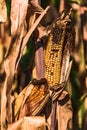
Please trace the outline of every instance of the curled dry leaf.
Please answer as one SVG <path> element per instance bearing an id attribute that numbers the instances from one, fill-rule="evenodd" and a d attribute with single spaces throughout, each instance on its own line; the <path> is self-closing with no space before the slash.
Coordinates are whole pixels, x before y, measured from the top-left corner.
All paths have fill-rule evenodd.
<path id="1" fill-rule="evenodd" d="M 5 0 L 0 0 L 0 22 L 6 22 L 7 18 L 7 10 Z"/>

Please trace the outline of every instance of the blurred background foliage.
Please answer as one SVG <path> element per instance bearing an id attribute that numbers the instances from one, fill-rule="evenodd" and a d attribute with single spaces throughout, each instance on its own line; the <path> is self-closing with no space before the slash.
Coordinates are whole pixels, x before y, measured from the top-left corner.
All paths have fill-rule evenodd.
<path id="1" fill-rule="evenodd" d="M 87 1 L 83 0 L 42 0 L 41 2 L 41 6 L 45 9 L 47 5 L 51 5 L 51 13 L 47 13 L 49 14 L 46 16 L 47 23 L 48 25 L 55 19 L 56 19 L 60 12 L 66 9 L 73 8 L 73 20 L 75 28 L 76 35 L 75 40 L 75 44 L 72 55 L 73 61 L 73 63 L 69 81 L 67 85 L 67 88 L 71 96 L 73 111 L 73 130 L 87 130 Z M 30 76 L 32 67 L 32 64 L 34 56 L 34 47 L 30 40 L 28 44 L 27 45 L 22 58 L 20 62 L 20 66 L 18 72 L 15 82 L 13 86 L 13 92 L 15 96 L 26 86 L 31 78 Z M 1 67 L 4 57 L 6 51 L 9 47 L 10 42 L 11 38 L 10 29 L 11 24 L 10 21 L 11 0 L 4 0 L 6 1 L 7 11 L 8 20 L 7 21 L 5 24 L 1 23 L 0 26 L 0 84 L 2 84 L 3 74 L 2 76 L 3 71 Z"/>

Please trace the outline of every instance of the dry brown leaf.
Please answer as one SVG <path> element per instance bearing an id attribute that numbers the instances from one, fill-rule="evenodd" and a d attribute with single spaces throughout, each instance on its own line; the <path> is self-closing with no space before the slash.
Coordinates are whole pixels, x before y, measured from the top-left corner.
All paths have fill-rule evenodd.
<path id="1" fill-rule="evenodd" d="M 25 94 L 27 88 L 26 88 L 18 95 L 20 96 L 16 96 L 18 97 L 13 101 L 12 105 L 13 107 L 13 118 L 12 116 L 13 120 L 15 120 L 16 121 L 18 117 L 18 113 L 24 98 Z"/>
<path id="2" fill-rule="evenodd" d="M 33 12 L 31 8 L 28 8 L 28 18 L 27 16 L 28 20 L 29 28 L 28 26 L 29 30 L 31 27 L 31 25 L 32 27 L 34 23 L 36 18 L 36 14 Z"/>
<path id="3" fill-rule="evenodd" d="M 4 53 L 3 55 L 4 52 L 3 51 L 3 46 L 0 38 L 0 65 L 2 62 Z"/>
<path id="4" fill-rule="evenodd" d="M 28 88 L 28 86 L 23 90 L 22 91 L 14 101 L 13 104 L 13 110 L 14 108 L 13 112 L 14 110 L 13 116 L 13 120 L 16 120 L 14 121 L 18 120 L 18 117 L 21 106 L 24 102 L 25 100 L 23 99 L 27 99 L 26 98 L 30 93 L 33 87 L 32 83 L 31 86 L 30 84 Z"/>
<path id="5" fill-rule="evenodd" d="M 41 40 L 42 39 L 44 43 L 46 40 L 47 35 L 46 28 L 43 26 L 41 25 L 43 24 L 39 24 L 36 30 L 34 35 L 36 35 L 34 36 L 35 42 L 35 46 L 36 50 L 35 54 L 35 58 L 36 72 L 36 76 L 37 74 L 36 78 L 39 79 L 44 78 L 44 57 L 43 44 Z M 43 10 L 38 3 L 38 1 L 36 0 L 32 0 L 29 2 L 28 15 L 29 17 L 30 15 L 29 22 L 29 28 L 33 26 L 35 20 L 38 16 L 38 15 L 42 14 Z M 40 22 L 42 23 L 42 21 Z M 35 38 L 36 37 L 36 40 Z"/>
<path id="6" fill-rule="evenodd" d="M 46 130 L 46 126 L 45 117 L 44 116 L 40 116 L 36 117 L 38 116 L 33 117 L 35 116 L 31 116 L 29 117 L 25 117 L 13 123 L 8 125 L 8 129 L 6 130 Z"/>
<path id="7" fill-rule="evenodd" d="M 40 5 L 39 6 L 38 0 L 30 0 L 30 2 L 29 2 L 32 7 L 34 11 L 35 12 L 39 14 L 40 14 L 44 11 Z"/>
<path id="8" fill-rule="evenodd" d="M 29 23 L 29 29 L 32 25 L 33 26 L 34 23 L 36 19 L 38 14 L 40 15 L 43 11 L 44 11 L 38 3 L 38 0 L 30 0 L 29 3 L 28 9 L 27 20 Z"/>
<path id="9" fill-rule="evenodd" d="M 5 0 L 0 0 L 0 22 L 6 22 L 7 18 L 7 10 Z"/>
<path id="10" fill-rule="evenodd" d="M 54 25 L 55 27 L 55 22 L 58 21 L 59 23 L 59 27 L 63 22 L 65 27 L 66 32 L 64 36 L 64 39 L 62 59 L 60 59 L 62 62 L 61 69 L 60 80 L 59 84 L 60 82 L 59 88 L 57 85 L 57 90 L 53 89 L 54 91 L 53 90 L 52 95 L 53 101 L 54 101 L 54 98 L 55 100 L 55 102 L 54 102 L 53 103 L 53 108 L 50 115 L 48 119 L 48 122 L 51 128 L 52 125 L 52 129 L 65 130 L 69 129 L 70 128 L 71 130 L 72 126 L 72 110 L 71 101 L 69 95 L 69 94 L 65 89 L 66 83 L 69 77 L 70 72 L 72 64 L 72 61 L 70 61 L 70 58 L 72 47 L 74 43 L 74 38 L 75 34 L 74 29 L 71 23 L 73 22 L 71 21 L 73 20 L 69 19 L 69 16 L 67 12 L 67 14 L 64 13 L 66 12 L 62 13 L 60 17 L 55 21 L 53 23 L 50 27 L 52 28 L 50 28 L 51 30 Z M 56 39 L 58 38 L 59 40 L 59 38 L 62 39 L 62 37 L 57 38 L 59 37 L 56 36 L 58 35 L 54 35 Z M 58 100 L 58 103 L 55 107 L 55 104 Z M 69 22 L 69 24 L 66 24 L 66 22 Z M 55 109 L 56 106 L 57 112 Z M 67 15 L 66 16 L 66 17 L 63 16 Z M 61 84 L 65 83 L 64 84 L 64 85 Z M 63 26 L 62 27 L 64 30 Z M 56 34 L 57 34 L 57 32 L 55 33 Z M 53 31 L 55 32 L 55 30 Z M 70 12 L 71 14 L 71 11 Z"/>
<path id="11" fill-rule="evenodd" d="M 58 109 L 57 113 L 58 112 L 57 114 L 58 118 L 58 128 L 59 130 L 63 130 L 72 129 L 72 109 L 71 100 L 69 95 L 67 91 L 66 93 L 66 90 L 64 90 L 58 99 L 59 103 L 58 101 L 57 111 Z M 61 74 L 61 82 L 65 81 L 66 82 L 67 82 L 69 77 L 72 65 L 72 59 L 70 62 L 70 58 L 73 48 L 74 44 L 74 40 L 75 34 L 74 28 L 72 24 L 72 20 L 71 22 L 68 27 L 68 24 L 66 28 L 66 33 L 65 37 L 67 40 L 66 39 L 66 44 L 64 48 L 63 57 L 62 65 Z"/>
<path id="12" fill-rule="evenodd" d="M 42 45 L 39 49 L 38 47 L 38 52 L 36 49 L 36 54 L 35 59 L 36 61 L 39 60 L 38 64 L 40 65 L 36 65 L 40 68 L 41 66 L 41 70 L 40 72 L 38 68 L 37 71 L 37 76 L 38 74 L 37 78 L 40 79 L 44 77 L 44 61 L 43 58 L 44 58 L 43 54 L 44 56 L 43 47 Z M 23 41 L 22 47 L 21 51 L 23 51 L 23 49 L 25 46 L 31 34 L 35 29 L 39 23 L 46 13 L 48 11 L 49 7 L 49 5 L 41 14 L 37 19 L 33 25 L 33 27 L 32 25 L 29 31 L 26 35 Z M 39 34 L 36 42 L 36 44 L 40 43 L 38 41 L 38 39 L 43 39 L 43 42 L 46 36 L 47 38 L 46 28 L 40 25 L 39 24 L 38 29 Z M 37 56 L 38 54 L 38 58 L 36 58 Z M 37 44 L 36 46 L 38 46 Z M 42 70 L 42 74 L 41 72 Z"/>
<path id="13" fill-rule="evenodd" d="M 18 65 L 22 55 L 24 49 L 30 37 L 38 25 L 39 23 L 47 12 L 50 7 L 49 5 L 36 20 L 32 27 L 31 27 L 23 39 L 23 41 L 22 45 L 19 46 L 18 44 L 18 47 L 20 51 L 21 52 L 17 54 L 19 54 L 17 58 L 16 64 L 15 67 L 16 65 L 16 69 Z M 21 38 L 18 39 L 22 40 L 22 35 Z M 22 32 L 22 34 L 23 34 L 23 33 Z"/>
<path id="14" fill-rule="evenodd" d="M 23 50 L 27 43 L 32 33 L 36 28 L 41 20 L 47 12 L 50 7 L 49 5 L 41 14 L 35 22 L 26 35 L 23 40 L 23 42 L 21 51 L 23 51 Z"/>
<path id="15" fill-rule="evenodd" d="M 29 115 L 37 115 L 38 113 L 40 113 L 47 101 L 48 101 L 49 98 L 49 91 L 48 91 L 48 86 L 43 83 L 43 84 L 40 85 L 32 85 L 31 83 L 30 86 L 28 86 L 28 89 L 30 89 L 30 91 L 29 90 L 26 91 L 25 96 L 21 106 L 21 109 L 20 109 L 20 115 L 19 115 L 19 118 L 21 118 L 24 117 L 25 115 L 28 115 L 29 116 Z M 30 89 L 30 86 L 32 86 L 32 89 Z M 43 81 L 46 82 L 46 81 Z M 33 81 L 32 81 L 33 82 Z M 38 82 L 39 82 L 39 81 Z M 28 94 L 27 94 L 28 93 Z"/>
<path id="16" fill-rule="evenodd" d="M 8 129 L 6 130 L 22 130 L 22 125 L 23 119 L 22 119 L 18 120 L 18 121 L 8 125 Z"/>
<path id="17" fill-rule="evenodd" d="M 69 63 L 67 71 L 66 78 L 65 77 L 66 81 L 68 81 L 71 70 L 73 61 L 71 60 Z"/>
<path id="18" fill-rule="evenodd" d="M 12 0 L 11 5 L 11 34 L 14 35 L 19 32 L 21 31 L 20 28 L 20 27 L 24 25 L 27 12 L 28 4 L 28 0 L 14 0 L 16 1 Z"/>
<path id="19" fill-rule="evenodd" d="M 11 45 L 6 57 L 4 62 L 4 66 L 6 74 L 6 77 L 2 92 L 1 110 L 3 114 L 4 112 L 4 117 L 2 114 L 1 116 L 2 120 L 2 124 L 5 124 L 6 116 L 6 105 L 8 101 L 8 105 L 7 109 L 9 110 L 9 114 L 10 112 L 11 111 L 9 107 L 10 105 L 9 99 L 7 99 L 6 94 L 8 94 L 11 89 L 11 88 L 13 81 L 14 75 L 16 71 L 18 64 L 22 55 L 22 52 L 26 45 L 32 33 L 35 29 L 45 14 L 49 8 L 48 6 L 42 13 L 38 19 L 36 21 L 29 31 L 26 35 L 24 39 L 24 41 L 23 39 L 24 33 L 24 23 L 22 26 L 20 25 L 19 29 L 21 29 L 20 34 L 13 37 L 11 43 Z M 11 117 L 8 117 L 9 122 L 11 122 Z M 22 40 L 23 40 L 22 50 L 21 48 Z M 18 22 L 20 23 L 19 20 Z M 3 103 L 4 101 L 4 105 Z"/>
<path id="20" fill-rule="evenodd" d="M 58 104 L 57 109 L 58 125 L 58 130 L 63 130 L 72 129 L 72 113 L 71 100 L 69 99 L 66 101 L 65 101 L 64 105 L 62 105 Z M 61 103 L 62 103 L 62 102 L 61 101 Z"/>
<path id="21" fill-rule="evenodd" d="M 14 115 L 13 120 L 14 120 L 16 121 L 21 118 L 25 116 L 36 115 L 41 111 L 48 100 L 50 95 L 49 94 L 48 87 L 45 85 L 41 85 L 37 86 L 39 85 L 33 85 L 31 82 L 18 96 L 13 103 L 13 110 L 14 112 L 13 117 Z"/>
<path id="22" fill-rule="evenodd" d="M 40 26 L 37 27 L 38 32 L 38 36 L 37 40 L 41 39 L 42 41 L 42 43 L 46 43 L 48 41 L 46 41 L 48 36 L 47 32 L 47 28 L 41 24 L 44 24 L 42 23 L 38 25 Z M 45 20 L 43 21 L 44 23 L 45 25 Z"/>
<path id="23" fill-rule="evenodd" d="M 38 116 L 35 117 L 34 116 L 30 117 L 25 117 L 21 119 L 14 123 L 8 125 L 8 129 L 6 130 L 46 130 L 46 125 L 45 118 L 43 115 L 42 117 L 40 116 L 36 117 Z"/>
<path id="24" fill-rule="evenodd" d="M 20 19 L 17 20 L 19 20 L 18 23 L 17 23 L 20 30 L 21 28 L 21 31 L 19 30 L 20 33 L 20 34 L 18 37 L 17 35 L 12 38 L 11 42 L 10 46 L 11 45 L 9 49 L 5 59 L 4 62 L 4 69 L 6 74 L 6 78 L 2 89 L 1 104 L 1 124 L 4 124 L 5 126 L 6 117 L 8 118 L 8 122 L 11 122 L 11 112 L 12 110 L 10 109 L 11 107 L 10 108 L 11 104 L 10 99 L 7 98 L 11 97 L 8 95 L 10 95 L 9 91 L 10 92 L 13 81 L 15 70 L 16 72 L 16 65 L 17 61 L 16 63 L 19 54 L 21 45 L 22 39 L 24 35 L 24 24 L 23 22 L 25 21 L 22 21 L 22 24 L 20 20 L 22 20 L 26 17 L 24 17 L 25 11 L 24 14 L 23 13 L 22 18 L 20 15 Z M 16 14 L 17 16 L 17 8 L 15 12 Z M 8 113 L 5 111 L 9 110 L 9 113 Z M 14 15 L 14 13 L 13 15 L 11 11 L 11 16 Z M 6 109 L 6 104 L 8 104 L 8 105 Z M 18 4 L 14 5 L 17 6 L 17 5 Z M 19 12 L 18 12 L 19 13 L 20 13 L 21 16 L 21 13 Z M 6 115 L 9 114 L 8 116 Z M 4 101 L 4 105 L 3 103 Z M 4 112 L 4 116 L 3 114 Z M 10 114 L 10 118 L 9 116 Z M 13 6 L 12 7 L 13 9 Z M 15 19 L 14 20 L 15 22 Z"/>
<path id="25" fill-rule="evenodd" d="M 62 63 L 61 74 L 60 83 L 65 81 L 66 80 L 66 76 L 69 65 L 70 55 L 69 49 L 67 48 L 65 48 L 63 55 L 63 59 Z"/>

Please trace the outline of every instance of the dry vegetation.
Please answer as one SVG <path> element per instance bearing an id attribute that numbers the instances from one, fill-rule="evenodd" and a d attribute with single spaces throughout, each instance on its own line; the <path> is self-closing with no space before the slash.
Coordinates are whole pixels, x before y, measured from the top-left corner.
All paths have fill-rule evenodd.
<path id="1" fill-rule="evenodd" d="M 59 1 L 55 0 L 48 1 L 42 0 L 14 0 L 1 0 L 0 3 L 0 100 L 1 98 L 0 105 L 1 112 L 0 115 L 0 124 L 1 130 L 28 130 L 26 129 L 35 130 L 58 130 L 87 130 L 87 2 L 79 0 L 69 0 L 65 1 L 63 0 Z"/>

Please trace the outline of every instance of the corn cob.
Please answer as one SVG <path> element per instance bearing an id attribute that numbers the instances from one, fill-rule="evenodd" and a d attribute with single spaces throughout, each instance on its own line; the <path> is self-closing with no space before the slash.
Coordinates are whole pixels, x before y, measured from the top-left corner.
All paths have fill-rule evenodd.
<path id="1" fill-rule="evenodd" d="M 65 42 L 64 44 L 66 30 L 66 26 L 67 24 L 70 20 L 69 18 L 71 14 L 71 9 L 69 13 L 69 14 L 65 16 L 64 15 L 63 13 L 60 17 L 61 18 L 59 18 L 52 24 L 51 29 L 49 35 L 49 37 L 45 51 L 45 78 L 47 79 L 50 86 L 54 86 L 60 83 L 61 66 L 62 62 L 63 53 L 63 49 Z"/>
<path id="2" fill-rule="evenodd" d="M 49 94 L 48 86 L 47 81 L 44 77 L 43 79 L 39 80 L 33 79 L 31 83 L 29 84 L 25 93 L 25 95 L 19 111 L 17 114 L 16 112 L 15 119 L 19 118 L 19 119 L 25 116 L 29 116 L 32 115 L 34 116 L 39 114 L 44 107 L 48 100 L 50 95 Z"/>

